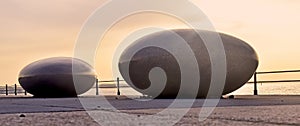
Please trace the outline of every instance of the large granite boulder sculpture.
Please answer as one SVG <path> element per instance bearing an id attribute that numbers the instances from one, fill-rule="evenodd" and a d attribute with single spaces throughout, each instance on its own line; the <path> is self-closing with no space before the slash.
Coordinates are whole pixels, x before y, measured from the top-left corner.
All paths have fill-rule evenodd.
<path id="1" fill-rule="evenodd" d="M 183 39 L 189 45 L 193 52 L 197 61 L 200 74 L 200 85 L 196 98 L 205 98 L 209 90 L 211 79 L 211 63 L 208 51 L 201 37 L 193 29 L 176 29 L 178 30 L 164 31 L 148 35 L 141 38 L 125 49 L 120 58 L 119 63 L 119 69 L 126 82 L 136 90 L 142 93 L 150 96 L 154 96 L 158 98 L 176 98 L 181 85 L 181 68 L 176 58 L 168 50 L 155 46 L 144 47 L 144 45 L 151 45 L 158 41 L 164 42 L 168 42 L 173 35 L 169 32 L 173 32 Z M 236 90 L 242 86 L 252 77 L 258 66 L 258 57 L 254 49 L 250 45 L 239 39 L 232 36 L 221 33 L 218 33 L 223 42 L 226 57 L 227 69 L 226 82 L 222 94 L 227 94 Z M 159 89 L 147 90 L 151 85 L 150 73 L 153 68 L 159 68 L 163 70 L 167 79 L 165 81 L 166 84 L 164 89 Z M 171 42 L 170 42 L 165 45 L 174 50 L 176 50 L 183 53 L 185 51 L 179 46 Z M 209 36 L 216 32 L 196 30 L 200 33 Z M 182 97 L 190 98 L 188 90 Z M 184 60 L 183 64 L 189 64 L 190 60 Z M 156 94 L 155 90 L 161 90 L 160 94 Z M 125 68 L 129 65 L 129 69 Z"/>
<path id="2" fill-rule="evenodd" d="M 94 85 L 96 79 L 96 75 L 93 68 L 88 64 L 80 59 L 65 57 L 56 57 L 54 58 L 45 59 L 34 62 L 28 65 L 22 69 L 19 75 L 19 82 L 22 87 L 29 93 L 37 97 L 74 97 L 87 91 Z"/>

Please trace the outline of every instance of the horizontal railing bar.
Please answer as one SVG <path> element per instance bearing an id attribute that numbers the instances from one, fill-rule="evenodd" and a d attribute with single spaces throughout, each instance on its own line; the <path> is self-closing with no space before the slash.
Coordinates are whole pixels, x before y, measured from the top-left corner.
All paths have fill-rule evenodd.
<path id="1" fill-rule="evenodd" d="M 263 74 L 276 73 L 287 73 L 296 72 L 300 72 L 300 70 L 287 70 L 285 71 L 275 71 L 261 72 L 255 72 L 258 74 Z"/>
<path id="2" fill-rule="evenodd" d="M 275 81 L 257 81 L 256 83 L 277 83 L 290 82 L 300 82 L 300 80 L 277 80 Z M 254 83 L 256 82 L 246 82 L 249 83 Z"/>
<path id="3" fill-rule="evenodd" d="M 117 80 L 110 80 L 106 81 L 97 81 L 101 83 L 102 82 L 117 82 Z M 126 81 L 124 80 L 118 80 L 121 81 Z"/>
<path id="4" fill-rule="evenodd" d="M 6 94 L 6 92 L 0 92 L 0 94 Z M 10 91 L 12 92 L 9 92 L 9 94 L 13 94 L 15 92 Z M 25 93 L 25 91 L 21 91 L 23 92 L 16 92 L 19 93 Z"/>
<path id="5" fill-rule="evenodd" d="M 113 88 L 117 88 L 117 86 L 113 87 L 98 87 L 102 89 Z M 120 86 L 120 88 L 130 88 L 130 86 Z M 95 88 L 97 87 L 92 87 Z"/>

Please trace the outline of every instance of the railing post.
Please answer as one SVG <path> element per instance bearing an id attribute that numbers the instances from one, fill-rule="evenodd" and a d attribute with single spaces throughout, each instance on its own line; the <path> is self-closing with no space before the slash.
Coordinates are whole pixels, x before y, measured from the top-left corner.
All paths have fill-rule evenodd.
<path id="1" fill-rule="evenodd" d="M 15 83 L 15 95 L 17 95 L 17 85 Z"/>
<path id="2" fill-rule="evenodd" d="M 258 95 L 257 84 L 257 72 L 255 72 L 254 75 L 254 95 Z"/>
<path id="3" fill-rule="evenodd" d="M 99 90 L 98 89 L 99 87 L 98 82 L 99 82 L 97 78 L 96 81 L 96 95 L 99 95 Z"/>
<path id="4" fill-rule="evenodd" d="M 8 85 L 6 83 L 6 95 L 8 95 Z"/>
<path id="5" fill-rule="evenodd" d="M 120 89 L 119 85 L 120 87 L 119 82 L 119 77 L 117 77 L 117 95 L 120 96 L 120 90 L 119 87 Z"/>

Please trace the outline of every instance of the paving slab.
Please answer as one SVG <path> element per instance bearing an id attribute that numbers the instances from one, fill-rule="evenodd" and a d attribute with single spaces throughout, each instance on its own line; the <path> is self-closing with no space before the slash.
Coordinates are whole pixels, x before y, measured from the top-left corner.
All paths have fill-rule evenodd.
<path id="1" fill-rule="evenodd" d="M 284 96 L 280 95 L 276 96 L 248 96 L 245 95 L 241 96 L 237 96 L 233 99 L 220 99 L 219 103 L 213 112 L 205 121 L 201 122 L 198 121 L 198 115 L 205 100 L 203 99 L 197 99 L 190 110 L 176 125 L 300 125 L 300 97 L 296 95 L 294 96 L 288 95 Z M 90 117 L 81 104 L 80 101 L 88 102 L 88 106 L 84 106 L 89 112 L 96 111 L 104 111 L 106 107 L 102 101 L 106 100 L 101 97 L 91 97 L 67 98 L 45 98 L 19 97 L 8 97 L 0 98 L 0 126 L 11 125 L 17 126 L 32 125 L 76 125 L 74 126 L 89 125 L 96 126 L 100 125 Z M 145 102 L 141 102 L 133 99 L 129 99 L 125 97 L 121 97 L 116 100 L 114 96 L 110 96 L 106 99 L 118 110 L 110 112 L 118 112 L 120 111 L 125 113 L 136 114 L 137 116 L 152 115 L 157 113 L 163 110 L 170 105 L 174 101 L 171 99 L 157 99 Z M 185 106 L 180 106 L 180 105 L 170 109 L 184 109 Z M 25 117 L 20 117 L 21 113 L 25 115 Z"/>

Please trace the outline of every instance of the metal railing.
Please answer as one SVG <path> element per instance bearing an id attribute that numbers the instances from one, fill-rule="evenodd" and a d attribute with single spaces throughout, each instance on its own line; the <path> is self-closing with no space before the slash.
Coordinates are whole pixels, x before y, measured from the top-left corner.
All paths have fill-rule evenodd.
<path id="1" fill-rule="evenodd" d="M 8 95 L 12 94 L 16 95 L 21 94 L 27 95 L 27 93 L 21 86 L 16 84 L 12 85 L 10 85 L 6 84 L 5 86 L 0 86 L 0 94 Z M 125 80 L 121 80 L 118 78 L 115 80 L 111 80 L 99 81 L 97 78 L 95 85 L 96 91 L 96 95 L 99 95 L 99 88 L 113 88 L 111 86 L 109 87 L 101 87 L 100 84 L 101 83 L 111 83 L 115 82 L 117 83 L 115 88 L 117 88 L 117 95 L 119 96 L 121 95 L 120 90 L 120 82 L 122 82 Z M 126 86 L 121 86 L 124 87 Z M 126 87 L 128 87 L 127 85 Z"/>
<path id="2" fill-rule="evenodd" d="M 276 71 L 260 72 L 255 72 L 253 76 L 254 76 L 254 81 L 252 82 L 247 82 L 249 83 L 253 83 L 254 85 L 254 95 L 258 95 L 258 92 L 257 83 L 276 83 L 291 82 L 300 82 L 300 80 L 282 80 L 266 81 L 258 81 L 257 79 L 257 75 L 268 74 L 272 74 L 287 73 L 300 73 L 300 70 L 287 70 L 283 71 Z"/>
<path id="3" fill-rule="evenodd" d="M 98 80 L 100 79 L 96 79 L 96 85 L 95 83 L 96 87 L 95 86 L 96 90 L 96 95 L 99 95 L 99 83 L 109 83 L 116 82 L 117 84 L 117 96 L 120 96 L 121 95 L 120 90 L 120 81 L 124 81 L 125 80 L 120 80 L 118 76 L 116 80 L 101 81 Z"/>
<path id="4" fill-rule="evenodd" d="M 257 84 L 260 83 L 274 83 L 291 82 L 300 82 L 300 80 L 273 80 L 269 81 L 263 80 L 262 81 L 260 80 L 258 81 L 257 77 L 258 75 L 267 74 L 271 74 L 288 73 L 300 73 L 300 70 L 287 70 L 283 71 L 277 71 L 259 72 L 255 72 L 253 76 L 254 80 L 255 81 L 250 81 L 246 83 L 254 84 L 254 88 L 253 92 L 254 95 L 258 95 L 258 91 Z M 22 87 L 17 85 L 18 84 L 14 84 L 14 86 L 8 86 L 7 84 L 4 86 L 0 86 L 0 94 L 4 94 L 7 95 L 12 94 L 17 95 L 20 93 L 24 93 L 26 96 L 27 94 L 27 93 Z M 99 81 L 99 79 L 96 79 L 95 87 L 93 88 L 96 88 L 96 95 L 99 95 L 99 88 L 106 88 L 104 87 L 100 87 L 100 84 L 103 83 L 115 83 L 116 81 L 117 95 L 118 96 L 120 96 L 121 92 L 120 91 L 120 82 L 124 82 L 124 80 L 120 80 L 119 77 L 115 80 L 111 80 Z M 107 87 L 110 88 L 112 87 Z"/>
<path id="5" fill-rule="evenodd" d="M 8 84 L 4 85 L 6 86 L 0 86 L 0 94 L 4 94 L 7 95 L 12 94 L 17 95 L 21 93 L 24 93 L 24 95 L 27 95 L 27 92 L 20 86 L 16 84 L 15 84 L 12 86 L 8 86 Z"/>

